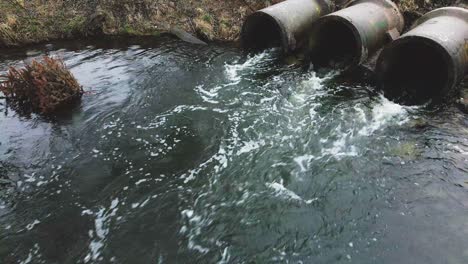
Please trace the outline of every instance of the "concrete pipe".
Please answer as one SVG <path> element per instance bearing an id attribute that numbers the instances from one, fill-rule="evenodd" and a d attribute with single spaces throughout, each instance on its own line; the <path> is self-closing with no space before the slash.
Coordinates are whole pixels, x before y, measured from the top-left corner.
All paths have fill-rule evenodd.
<path id="1" fill-rule="evenodd" d="M 344 9 L 322 17 L 314 25 L 309 38 L 308 49 L 310 59 L 314 66 L 347 69 L 361 64 L 365 61 L 384 45 L 399 37 L 404 25 L 404 20 L 402 15 L 395 4 L 388 0 L 356 0 L 350 2 Z"/>
<path id="2" fill-rule="evenodd" d="M 242 27 L 241 36 L 241 43 L 244 49 L 251 51 L 258 51 L 269 48 L 277 47 L 281 47 L 285 53 L 289 53 L 301 47 L 306 39 L 306 35 L 315 21 L 321 16 L 332 12 L 334 7 L 330 0 L 288 0 L 258 11 L 248 16 Z"/>
<path id="3" fill-rule="evenodd" d="M 463 8 L 448 7 L 435 10 L 428 13 L 415 22 L 411 30 L 384 49 L 377 60 L 376 72 L 381 86 L 386 96 L 398 102 L 409 104 L 418 104 L 425 103 L 431 100 L 435 102 L 440 101 L 455 91 L 455 88 L 468 72 L 468 10 Z"/>

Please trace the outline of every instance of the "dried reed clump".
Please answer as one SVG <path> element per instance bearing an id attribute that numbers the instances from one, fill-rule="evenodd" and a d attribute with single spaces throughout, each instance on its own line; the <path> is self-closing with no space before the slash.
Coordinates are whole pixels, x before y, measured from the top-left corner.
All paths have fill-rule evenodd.
<path id="1" fill-rule="evenodd" d="M 11 67 L 6 75 L 2 76 L 3 80 L 0 84 L 0 90 L 5 96 L 9 103 L 19 110 L 29 112 L 33 112 L 45 114 L 51 113 L 81 98 L 84 91 L 72 74 L 66 67 L 61 59 L 56 59 L 46 56 L 40 61 L 34 60 L 23 68 L 17 68 Z"/>

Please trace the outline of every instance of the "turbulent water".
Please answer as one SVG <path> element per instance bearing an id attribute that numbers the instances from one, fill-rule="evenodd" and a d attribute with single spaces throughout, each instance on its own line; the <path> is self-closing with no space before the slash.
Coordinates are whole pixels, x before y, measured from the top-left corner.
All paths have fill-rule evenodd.
<path id="1" fill-rule="evenodd" d="M 65 114 L 51 118 L 19 115 L 0 101 L 0 255 L 1 263 L 357 263 L 468 263 L 468 117 L 451 105 L 434 109 L 402 106 L 387 100 L 365 81 L 357 83 L 341 77 L 339 72 L 315 72 L 309 69 L 284 65 L 274 49 L 247 58 L 236 48 L 222 45 L 196 46 L 165 38 L 154 40 L 110 40 L 104 43 L 57 43 L 1 55 L 0 71 L 46 53 L 61 56 L 87 92 L 80 105 Z"/>

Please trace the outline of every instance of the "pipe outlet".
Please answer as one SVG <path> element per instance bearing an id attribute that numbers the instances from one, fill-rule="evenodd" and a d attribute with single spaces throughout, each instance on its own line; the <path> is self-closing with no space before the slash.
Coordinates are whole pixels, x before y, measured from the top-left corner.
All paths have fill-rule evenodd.
<path id="1" fill-rule="evenodd" d="M 403 35 L 383 50 L 377 61 L 376 70 L 380 85 L 387 97 L 398 102 L 411 105 L 431 102 L 439 102 L 456 91 L 455 87 L 460 83 L 468 72 L 468 10 L 463 8 L 449 7 L 435 10 L 426 14 L 414 23 L 410 31 Z"/>
<path id="2" fill-rule="evenodd" d="M 270 48 L 277 47 L 281 47 L 284 53 L 289 53 L 303 46 L 306 39 L 306 35 L 310 30 L 313 24 L 319 17 L 331 13 L 334 7 L 330 0 L 288 0 L 258 11 L 248 16 L 242 27 L 241 36 L 241 43 L 243 48 L 249 51 L 259 51 Z"/>
<path id="3" fill-rule="evenodd" d="M 395 4 L 388 0 L 356 0 L 350 2 L 344 9 L 322 17 L 315 23 L 309 36 L 308 47 L 310 59 L 314 66 L 346 69 L 360 65 L 365 61 L 384 45 L 399 37 L 404 27 L 404 20 L 402 15 Z"/>

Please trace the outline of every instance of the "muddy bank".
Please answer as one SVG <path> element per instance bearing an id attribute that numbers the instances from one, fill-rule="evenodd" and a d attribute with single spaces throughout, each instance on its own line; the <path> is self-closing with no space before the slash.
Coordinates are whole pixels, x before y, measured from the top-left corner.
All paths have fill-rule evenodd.
<path id="1" fill-rule="evenodd" d="M 282 0 L 231 0 L 227 1 L 209 0 L 124 0 L 120 1 L 108 0 L 33 0 L 29 1 L 19 0 L 1 0 L 0 5 L 0 47 L 15 46 L 46 41 L 54 39 L 76 38 L 103 35 L 156 35 L 168 31 L 174 26 L 193 34 L 204 40 L 233 41 L 238 39 L 241 26 L 246 16 L 254 11 L 281 1 Z M 422 14 L 435 8 L 452 5 L 461 5 L 461 0 L 402 0 L 396 1 L 405 15 L 408 25 Z M 347 0 L 337 0 L 336 5 L 343 5 Z"/>

